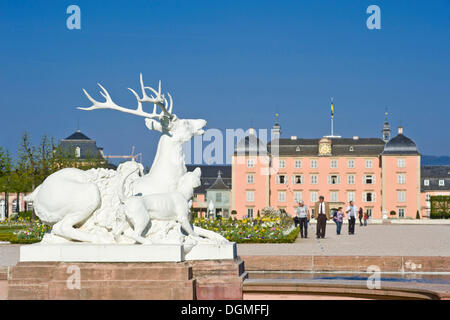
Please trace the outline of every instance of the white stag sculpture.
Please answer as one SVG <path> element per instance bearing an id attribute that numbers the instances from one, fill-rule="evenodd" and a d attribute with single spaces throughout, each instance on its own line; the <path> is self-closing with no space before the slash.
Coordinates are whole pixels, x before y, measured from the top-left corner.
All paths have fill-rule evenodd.
<path id="1" fill-rule="evenodd" d="M 87 242 L 119 243 L 145 239 L 149 242 L 163 243 L 172 241 L 190 243 L 209 241 L 218 242 L 228 242 L 225 238 L 213 232 L 194 226 L 192 230 L 183 221 L 185 234 L 180 237 L 180 223 L 172 217 L 173 213 L 168 211 L 163 218 L 164 212 L 159 212 L 155 219 L 151 218 L 150 227 L 145 234 L 137 234 L 132 230 L 126 230 L 135 227 L 129 224 L 123 227 L 127 220 L 119 205 L 119 190 L 126 177 L 137 171 L 131 160 L 123 169 L 120 173 L 118 168 L 117 179 L 110 183 L 117 189 L 112 200 L 108 198 L 106 205 L 100 189 L 80 173 L 62 175 L 61 170 L 48 177 L 28 199 L 36 202 L 36 212 L 46 223 L 53 224 L 52 234 L 71 240 Z M 171 95 L 167 93 L 168 99 L 161 92 L 161 81 L 157 90 L 144 85 L 141 73 L 140 80 L 142 98 L 133 89 L 129 89 L 137 99 L 137 109 L 130 109 L 117 105 L 111 98 L 106 89 L 99 84 L 104 102 L 95 101 L 83 88 L 84 93 L 92 103 L 92 107 L 78 109 L 85 110 L 110 109 L 135 115 L 145 118 L 145 123 L 148 129 L 158 131 L 162 133 L 154 161 L 148 174 L 126 179 L 130 182 L 125 186 L 127 191 L 127 197 L 146 196 L 154 194 L 163 194 L 176 193 L 181 178 L 187 171 L 181 146 L 195 135 L 203 135 L 206 121 L 202 119 L 178 119 L 173 112 L 173 101 Z M 143 111 L 143 103 L 153 103 L 153 110 L 151 113 Z M 108 214 L 96 214 L 99 208 L 109 208 Z M 185 200 L 182 206 L 189 209 L 189 199 Z M 60 201 L 53 202 L 56 193 L 60 197 Z M 148 97 L 147 90 L 153 93 Z"/>

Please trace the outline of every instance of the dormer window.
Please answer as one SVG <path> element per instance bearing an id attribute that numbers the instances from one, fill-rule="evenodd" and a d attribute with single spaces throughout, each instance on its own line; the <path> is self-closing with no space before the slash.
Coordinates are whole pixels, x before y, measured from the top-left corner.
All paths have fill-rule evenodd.
<path id="1" fill-rule="evenodd" d="M 297 146 L 296 148 L 296 152 L 299 152 L 300 150 L 300 146 Z"/>
<path id="2" fill-rule="evenodd" d="M 352 146 L 350 146 L 349 151 L 352 152 L 354 151 L 354 147 Z"/>
<path id="3" fill-rule="evenodd" d="M 441 179 L 440 181 L 439 179 L 439 186 L 445 186 L 445 180 Z"/>

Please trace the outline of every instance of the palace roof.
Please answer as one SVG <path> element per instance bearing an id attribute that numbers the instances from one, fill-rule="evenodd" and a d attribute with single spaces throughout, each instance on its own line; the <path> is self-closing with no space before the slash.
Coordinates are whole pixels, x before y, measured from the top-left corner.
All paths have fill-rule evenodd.
<path id="1" fill-rule="evenodd" d="M 221 172 L 221 179 L 222 181 L 228 189 L 231 189 L 231 165 L 187 165 L 187 170 L 190 171 L 196 170 L 194 169 L 198 167 L 201 169 L 201 186 L 198 187 L 193 191 L 197 194 L 206 194 L 207 189 L 211 188 L 218 179 L 219 171 Z"/>
<path id="2" fill-rule="evenodd" d="M 332 156 L 378 156 L 383 151 L 385 144 L 381 139 L 377 138 L 327 138 L 331 140 L 332 148 Z M 319 143 L 320 139 L 289 139 L 281 138 L 270 142 L 268 146 L 269 150 L 273 150 L 275 154 L 274 146 L 277 142 L 279 146 L 279 156 L 317 156 L 319 153 Z"/>

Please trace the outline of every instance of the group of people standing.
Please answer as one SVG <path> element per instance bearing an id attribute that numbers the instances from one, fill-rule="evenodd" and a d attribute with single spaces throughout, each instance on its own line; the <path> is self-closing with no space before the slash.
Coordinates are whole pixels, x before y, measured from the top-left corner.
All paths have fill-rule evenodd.
<path id="1" fill-rule="evenodd" d="M 315 203 L 313 218 L 317 219 L 316 232 L 316 238 L 325 238 L 326 225 L 327 221 L 331 219 L 336 223 L 336 232 L 340 236 L 345 214 L 347 214 L 348 222 L 348 235 L 355 235 L 355 227 L 356 219 L 359 218 L 360 226 L 367 226 L 367 221 L 369 217 L 367 213 L 363 214 L 363 209 L 355 206 L 353 201 L 349 201 L 349 204 L 344 211 L 340 206 L 331 218 L 329 203 L 324 201 L 324 197 L 320 195 L 319 201 Z M 294 220 L 296 228 L 299 224 L 301 238 L 308 238 L 308 226 L 311 216 L 307 206 L 305 205 L 303 201 L 299 201 L 296 210 L 295 208 Z"/>

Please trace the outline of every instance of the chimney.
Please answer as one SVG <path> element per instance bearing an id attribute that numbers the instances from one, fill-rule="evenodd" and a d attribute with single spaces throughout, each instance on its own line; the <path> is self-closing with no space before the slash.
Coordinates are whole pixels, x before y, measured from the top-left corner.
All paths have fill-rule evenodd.
<path id="1" fill-rule="evenodd" d="M 398 134 L 403 134 L 403 128 L 404 127 L 400 126 L 398 128 Z"/>

